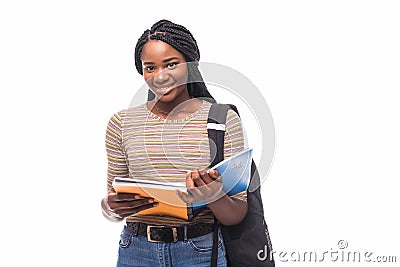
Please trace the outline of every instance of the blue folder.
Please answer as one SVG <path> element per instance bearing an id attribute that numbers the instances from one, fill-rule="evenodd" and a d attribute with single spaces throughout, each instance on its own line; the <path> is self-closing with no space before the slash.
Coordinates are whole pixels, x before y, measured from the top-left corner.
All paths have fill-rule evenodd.
<path id="1" fill-rule="evenodd" d="M 218 170 L 222 177 L 223 186 L 223 190 L 230 196 L 234 195 L 241 192 L 246 191 L 249 185 L 251 176 L 251 167 L 253 150 L 252 148 L 248 148 L 231 157 L 224 160 L 217 164 L 210 169 Z M 205 205 L 205 203 L 193 203 L 193 209 L 199 208 Z"/>
<path id="2" fill-rule="evenodd" d="M 222 175 L 223 185 L 223 190 L 229 195 L 233 195 L 243 191 L 247 190 L 250 181 L 251 169 L 252 155 L 253 149 L 249 148 L 217 164 L 210 169 L 216 169 Z"/>

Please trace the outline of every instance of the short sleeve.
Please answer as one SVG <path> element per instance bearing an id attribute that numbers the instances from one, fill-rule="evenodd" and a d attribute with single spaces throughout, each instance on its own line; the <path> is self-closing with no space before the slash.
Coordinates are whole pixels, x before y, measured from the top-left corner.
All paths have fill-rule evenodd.
<path id="1" fill-rule="evenodd" d="M 110 119 L 107 126 L 105 144 L 106 142 L 106 149 L 108 162 L 107 179 L 107 189 L 110 190 L 112 186 L 112 183 L 115 177 L 129 178 L 129 172 L 126 160 L 125 153 L 122 146 L 122 121 L 125 116 L 126 112 L 122 111 L 121 112 L 114 114 Z"/>
<path id="2" fill-rule="evenodd" d="M 226 128 L 225 132 L 224 143 L 224 159 L 228 158 L 244 150 L 244 146 L 245 142 L 242 124 L 240 118 L 235 111 L 229 109 L 227 115 L 225 127 Z M 247 192 L 245 191 L 232 196 L 234 198 L 242 200 L 247 202 Z"/>

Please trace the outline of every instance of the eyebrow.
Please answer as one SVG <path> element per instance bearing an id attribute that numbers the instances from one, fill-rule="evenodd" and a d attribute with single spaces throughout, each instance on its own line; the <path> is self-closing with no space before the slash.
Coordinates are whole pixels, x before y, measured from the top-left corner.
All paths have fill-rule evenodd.
<path id="1" fill-rule="evenodd" d="M 172 57 L 168 58 L 162 61 L 164 63 L 169 62 L 169 61 L 178 59 L 179 61 L 179 58 L 177 57 Z M 153 62 L 143 62 L 143 65 L 152 64 L 156 64 Z"/>

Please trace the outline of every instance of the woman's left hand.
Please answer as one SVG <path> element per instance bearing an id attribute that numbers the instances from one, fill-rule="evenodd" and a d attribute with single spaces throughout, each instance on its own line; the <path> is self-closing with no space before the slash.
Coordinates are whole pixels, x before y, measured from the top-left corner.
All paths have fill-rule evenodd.
<path id="1" fill-rule="evenodd" d="M 180 198 L 187 203 L 201 202 L 210 203 L 215 201 L 222 197 L 226 194 L 223 190 L 222 183 L 222 178 L 217 170 L 203 169 L 201 170 L 194 170 L 187 173 L 186 180 L 187 194 L 181 191 L 177 190 L 177 193 Z"/>

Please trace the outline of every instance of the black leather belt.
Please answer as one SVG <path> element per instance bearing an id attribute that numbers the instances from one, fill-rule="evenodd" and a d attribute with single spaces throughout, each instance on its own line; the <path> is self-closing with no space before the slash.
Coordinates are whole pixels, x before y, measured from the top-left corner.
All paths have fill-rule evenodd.
<path id="1" fill-rule="evenodd" d="M 189 239 L 194 238 L 213 232 L 213 224 L 201 223 L 193 224 L 185 226 L 170 227 L 155 225 L 150 225 L 142 223 L 136 222 L 127 222 L 127 228 L 136 234 L 141 235 L 147 237 L 148 241 L 153 242 L 173 242 L 185 240 L 185 231 L 186 233 L 186 238 Z"/>

